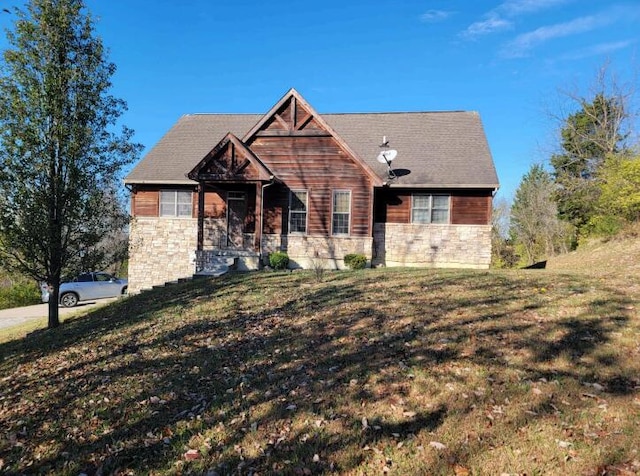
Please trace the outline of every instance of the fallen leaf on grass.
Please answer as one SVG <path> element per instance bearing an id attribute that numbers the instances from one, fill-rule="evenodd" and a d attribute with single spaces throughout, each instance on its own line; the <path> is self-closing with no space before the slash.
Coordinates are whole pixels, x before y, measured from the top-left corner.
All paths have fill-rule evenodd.
<path id="1" fill-rule="evenodd" d="M 189 461 L 198 459 L 200 458 L 200 454 L 199 450 L 195 449 L 190 449 L 183 455 L 185 460 Z"/>
<path id="2" fill-rule="evenodd" d="M 455 476 L 468 476 L 471 474 L 469 469 L 465 467 L 458 464 L 454 465 L 455 466 L 453 467 Z"/>

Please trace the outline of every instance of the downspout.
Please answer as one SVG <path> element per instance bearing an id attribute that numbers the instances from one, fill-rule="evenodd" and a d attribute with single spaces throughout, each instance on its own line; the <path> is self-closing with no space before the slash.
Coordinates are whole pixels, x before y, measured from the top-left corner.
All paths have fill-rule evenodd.
<path id="1" fill-rule="evenodd" d="M 272 174 L 269 178 L 270 182 L 265 185 L 261 186 L 261 208 L 260 212 L 261 212 L 260 223 L 261 231 L 260 229 L 259 252 L 260 260 L 262 261 L 263 246 L 264 226 L 264 189 L 274 184 L 275 182 L 275 178 Z"/>

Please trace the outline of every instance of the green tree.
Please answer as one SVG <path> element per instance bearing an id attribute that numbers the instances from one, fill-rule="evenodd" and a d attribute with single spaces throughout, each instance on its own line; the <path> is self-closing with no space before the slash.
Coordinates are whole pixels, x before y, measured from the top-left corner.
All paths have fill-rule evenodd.
<path id="1" fill-rule="evenodd" d="M 510 235 L 520 259 L 520 264 L 529 265 L 566 248 L 566 241 L 568 234 L 567 224 L 558 219 L 557 207 L 553 197 L 556 186 L 550 174 L 540 165 L 536 164 L 532 166 L 528 172 L 523 178 L 516 192 L 511 210 Z"/>
<path id="2" fill-rule="evenodd" d="M 594 235 L 607 236 L 614 235 L 627 223 L 635 222 L 640 220 L 640 156 L 627 156 L 619 154 L 608 156 L 605 161 L 599 173 L 600 194 L 595 206 L 595 213 L 587 224 L 590 233 Z"/>
<path id="3" fill-rule="evenodd" d="M 630 94 L 621 90 L 613 81 L 607 78 L 606 69 L 602 69 L 599 74 L 595 91 L 588 99 L 575 95 L 568 95 L 577 108 L 574 112 L 561 119 L 560 142 L 561 151 L 551 157 L 550 163 L 553 169 L 553 176 L 557 186 L 556 196 L 560 217 L 570 222 L 580 230 L 596 212 L 595 207 L 600 191 L 597 177 L 607 155 L 616 154 L 625 150 L 625 141 L 629 135 L 628 128 L 630 117 L 629 105 Z"/>
<path id="4" fill-rule="evenodd" d="M 82 0 L 30 0 L 25 11 L 16 9 L 17 18 L 13 30 L 7 33 L 9 47 L 4 53 L 0 82 L 0 256 L 6 265 L 51 286 L 48 324 L 50 328 L 59 326 L 58 293 L 62 274 L 75 270 L 95 251 L 96 246 L 123 215 L 116 191 L 122 167 L 138 158 L 140 146 L 131 142 L 133 132 L 125 127 L 117 128 L 117 121 L 126 108 L 125 102 L 110 95 L 111 79 L 116 66 L 107 60 L 102 40 L 95 35 L 93 21 Z"/>

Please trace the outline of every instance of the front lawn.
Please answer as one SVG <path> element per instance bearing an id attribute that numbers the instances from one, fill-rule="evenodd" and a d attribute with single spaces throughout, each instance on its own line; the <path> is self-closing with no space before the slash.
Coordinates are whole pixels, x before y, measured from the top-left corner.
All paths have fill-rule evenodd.
<path id="1" fill-rule="evenodd" d="M 313 272 L 240 274 L 179 285 L 131 297 L 65 323 L 56 331 L 38 331 L 24 338 L 0 344 L 0 470 L 13 474 L 359 474 L 526 475 L 543 474 L 634 474 L 640 470 L 640 328 L 637 296 L 609 280 L 541 271 L 490 272 L 382 269 L 326 273 L 320 283 Z"/>

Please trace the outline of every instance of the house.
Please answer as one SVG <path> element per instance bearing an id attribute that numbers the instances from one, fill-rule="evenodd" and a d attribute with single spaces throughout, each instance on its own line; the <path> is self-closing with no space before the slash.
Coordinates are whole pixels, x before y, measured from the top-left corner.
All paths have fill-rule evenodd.
<path id="1" fill-rule="evenodd" d="M 208 270 L 221 257 L 232 258 L 240 269 L 258 269 L 274 250 L 287 251 L 292 267 L 326 266 L 332 268 L 344 267 L 343 258 L 347 253 L 363 253 L 373 265 L 487 268 L 490 263 L 492 198 L 498 187 L 498 179 L 480 119 L 476 112 L 440 112 L 320 114 L 293 88 L 265 114 L 199 114 L 182 116 L 124 180 L 131 192 L 131 212 L 129 282 L 131 292 Z"/>

